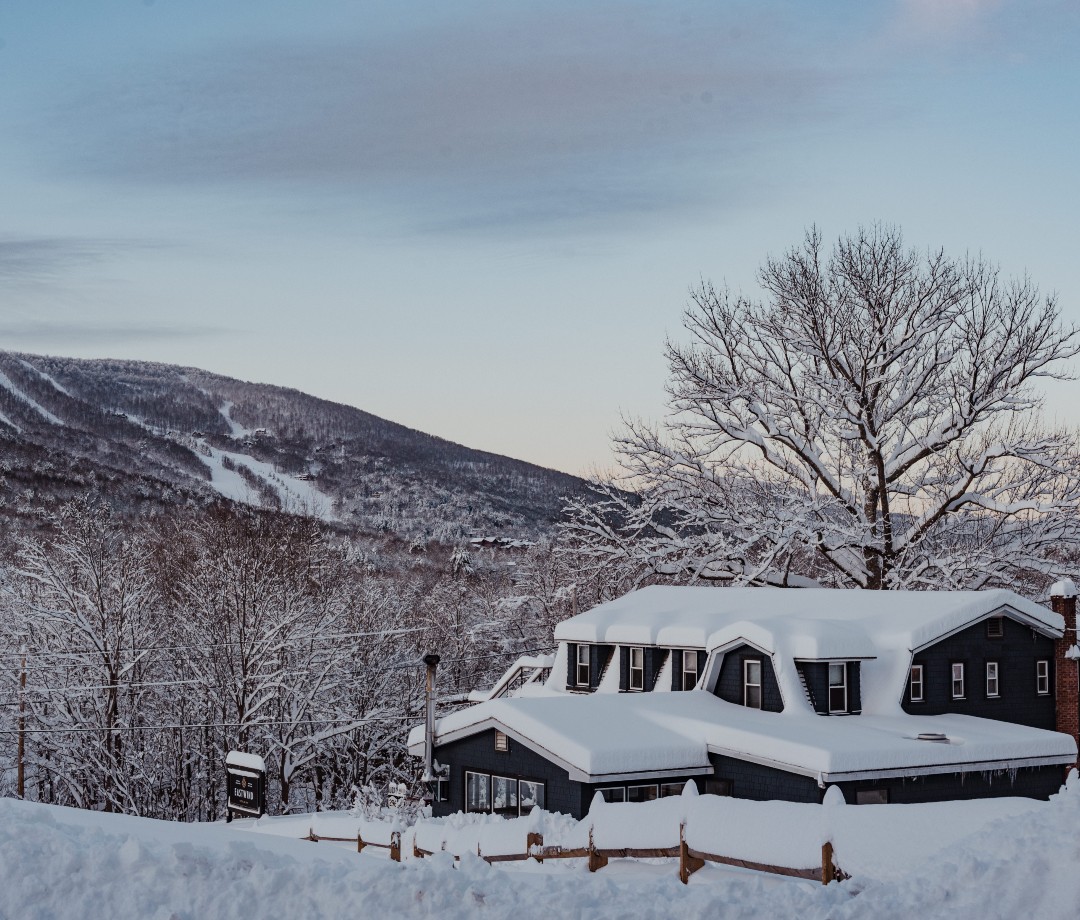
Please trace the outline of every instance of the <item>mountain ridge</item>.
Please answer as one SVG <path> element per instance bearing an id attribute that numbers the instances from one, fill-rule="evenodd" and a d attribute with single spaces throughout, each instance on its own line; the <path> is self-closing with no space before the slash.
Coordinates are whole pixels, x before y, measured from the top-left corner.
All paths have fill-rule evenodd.
<path id="1" fill-rule="evenodd" d="M 3 508 L 17 514 L 32 513 L 35 501 L 46 506 L 80 493 L 103 491 L 124 510 L 148 504 L 199 503 L 221 498 L 264 508 L 313 514 L 347 528 L 391 532 L 408 539 L 454 541 L 476 535 L 535 537 L 549 530 L 560 515 L 564 498 L 584 492 L 586 482 L 571 475 L 463 445 L 378 417 L 368 411 L 274 384 L 252 383 L 198 368 L 126 359 L 80 359 L 0 350 L 0 472 L 4 476 Z"/>

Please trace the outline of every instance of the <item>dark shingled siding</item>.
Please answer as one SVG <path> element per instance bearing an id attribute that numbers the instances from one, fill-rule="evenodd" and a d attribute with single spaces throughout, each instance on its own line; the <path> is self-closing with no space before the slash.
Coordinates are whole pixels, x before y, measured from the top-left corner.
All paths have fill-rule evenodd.
<path id="1" fill-rule="evenodd" d="M 495 730 L 486 730 L 476 735 L 436 747 L 434 757 L 440 764 L 449 766 L 449 802 L 433 803 L 433 814 L 438 817 L 465 810 L 465 770 L 521 779 L 542 780 L 545 784 L 546 810 L 571 814 L 578 816 L 582 815 L 581 784 L 570 781 L 567 771 L 551 763 L 541 754 L 511 738 L 508 752 L 496 752 L 495 747 Z"/>
<path id="2" fill-rule="evenodd" d="M 815 711 L 823 715 L 828 715 L 829 685 L 829 662 L 800 662 L 795 666 L 804 677 Z M 861 661 L 847 661 L 848 713 L 857 713 L 861 711 Z"/>
<path id="3" fill-rule="evenodd" d="M 762 708 L 767 711 L 778 712 L 783 711 L 783 702 L 773 668 L 771 658 L 747 645 L 742 645 L 731 650 L 725 654 L 714 692 L 720 699 L 743 706 L 743 661 L 748 658 L 761 659 L 763 675 Z"/>
<path id="4" fill-rule="evenodd" d="M 545 782 L 546 809 L 582 818 L 586 813 L 597 789 L 609 786 L 638 785 L 647 782 L 684 784 L 691 777 L 704 793 L 706 776 L 665 778 L 653 781 L 612 781 L 587 785 L 570 780 L 566 771 L 547 761 L 543 755 L 510 738 L 507 754 L 494 751 L 494 730 L 487 730 L 475 736 L 436 747 L 435 758 L 441 764 L 450 766 L 449 802 L 433 804 L 435 817 L 465 810 L 465 770 Z M 1021 796 L 1044 800 L 1057 791 L 1064 779 L 1064 767 L 1048 766 L 1013 771 L 974 772 L 838 783 L 848 802 L 855 805 L 858 789 L 888 789 L 889 803 L 911 803 L 1007 796 Z M 718 754 L 709 755 L 715 778 L 731 780 L 733 797 L 758 801 L 777 800 L 818 804 L 825 793 L 812 778 Z"/>
<path id="5" fill-rule="evenodd" d="M 910 683 L 904 689 L 903 708 L 907 713 L 931 715 L 952 712 L 1055 730 L 1055 713 L 1053 693 L 1040 696 L 1036 693 L 1036 660 L 1050 660 L 1050 686 L 1053 690 L 1054 640 L 1035 632 L 1029 627 L 1006 617 L 1003 622 L 1003 639 L 987 639 L 985 621 L 973 625 L 914 655 L 914 663 L 924 665 L 924 702 L 910 701 Z M 963 662 L 965 666 L 965 699 L 954 700 L 951 695 L 951 666 L 952 662 Z M 985 666 L 987 661 L 998 661 L 1000 697 L 986 697 Z"/>

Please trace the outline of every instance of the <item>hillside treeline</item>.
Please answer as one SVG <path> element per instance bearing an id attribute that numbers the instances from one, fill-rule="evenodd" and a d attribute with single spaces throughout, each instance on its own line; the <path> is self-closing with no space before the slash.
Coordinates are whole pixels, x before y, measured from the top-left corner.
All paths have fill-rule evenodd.
<path id="1" fill-rule="evenodd" d="M 573 612 L 574 590 L 556 554 L 545 544 L 517 550 L 363 541 L 329 531 L 310 519 L 223 506 L 140 519 L 116 518 L 101 501 L 84 500 L 66 504 L 45 528 L 18 539 L 5 569 L 0 617 L 0 795 L 17 795 L 22 737 L 23 789 L 27 799 L 171 819 L 212 820 L 224 814 L 224 757 L 231 748 L 262 754 L 270 771 L 270 807 L 274 812 L 346 806 L 363 786 L 405 781 L 414 787 L 419 764 L 404 751 L 408 728 L 423 720 L 423 654 L 439 652 L 441 707 L 450 708 L 470 690 L 490 685 L 520 653 L 551 650 L 553 624 Z"/>

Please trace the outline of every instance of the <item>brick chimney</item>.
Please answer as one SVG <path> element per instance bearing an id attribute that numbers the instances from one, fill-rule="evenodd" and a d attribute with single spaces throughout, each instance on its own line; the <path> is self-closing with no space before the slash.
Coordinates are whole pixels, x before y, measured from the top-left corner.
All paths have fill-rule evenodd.
<path id="1" fill-rule="evenodd" d="M 1065 619 L 1065 630 L 1062 638 L 1056 641 L 1054 667 L 1056 722 L 1056 730 L 1071 735 L 1080 745 L 1080 649 L 1077 632 L 1077 588 L 1071 579 L 1065 579 L 1054 584 L 1050 591 L 1052 610 Z"/>

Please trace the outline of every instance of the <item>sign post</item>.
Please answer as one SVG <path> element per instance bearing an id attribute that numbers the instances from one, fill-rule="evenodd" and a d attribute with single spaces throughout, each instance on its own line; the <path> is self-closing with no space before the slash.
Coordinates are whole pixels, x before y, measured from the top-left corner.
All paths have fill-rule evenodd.
<path id="1" fill-rule="evenodd" d="M 226 756 L 227 791 L 227 812 L 226 821 L 230 823 L 234 816 L 261 817 L 266 811 L 266 768 L 262 756 L 231 750 Z"/>

